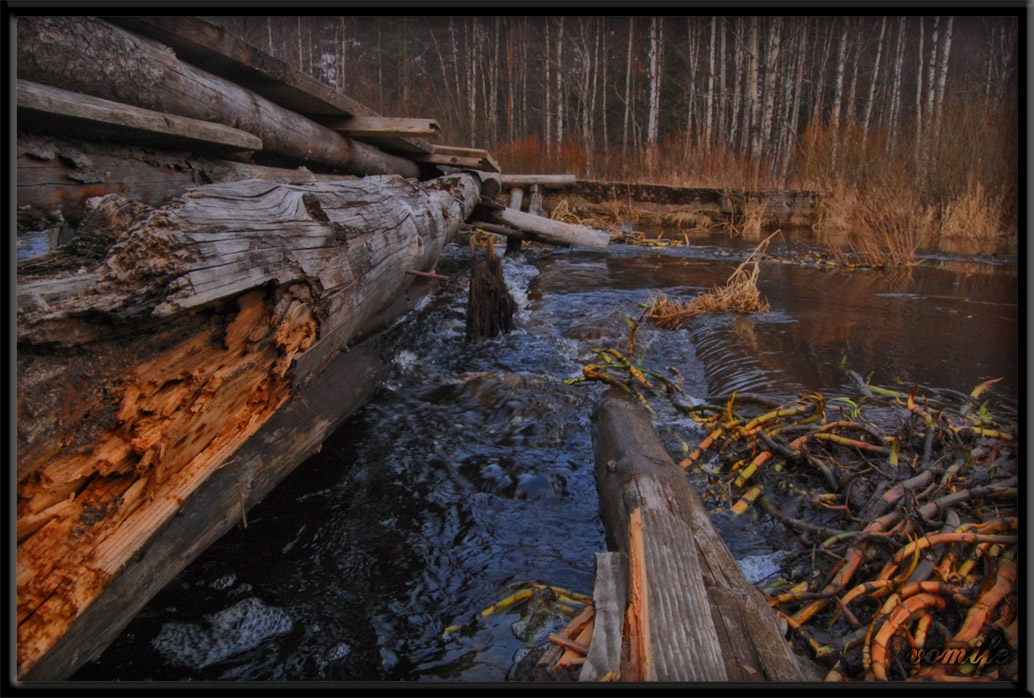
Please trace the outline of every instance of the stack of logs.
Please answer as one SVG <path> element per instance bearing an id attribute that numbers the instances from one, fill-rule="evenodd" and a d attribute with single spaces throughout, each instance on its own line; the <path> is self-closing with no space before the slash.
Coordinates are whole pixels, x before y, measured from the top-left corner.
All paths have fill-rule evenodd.
<path id="1" fill-rule="evenodd" d="M 373 112 L 200 20 L 192 18 L 119 18 L 116 23 L 88 17 L 18 17 L 17 26 L 19 224 L 33 231 L 48 225 L 68 241 L 53 252 L 19 262 L 17 295 L 17 671 L 20 679 L 64 679 L 103 650 L 148 599 L 229 528 L 370 396 L 385 367 L 375 335 L 437 283 L 432 272 L 441 249 L 476 211 L 495 218 L 490 196 L 501 190 L 499 175 L 467 170 L 440 176 L 444 156 L 401 131 L 373 133 Z M 544 236 L 576 244 L 582 231 L 530 215 Z M 524 225 L 505 214 L 497 219 L 520 228 Z"/>

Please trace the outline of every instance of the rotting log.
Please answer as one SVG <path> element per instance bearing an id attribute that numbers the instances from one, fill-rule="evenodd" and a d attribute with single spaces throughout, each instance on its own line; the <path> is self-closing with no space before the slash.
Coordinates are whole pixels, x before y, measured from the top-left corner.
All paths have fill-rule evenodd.
<path id="1" fill-rule="evenodd" d="M 261 138 L 264 154 L 287 160 L 363 174 L 398 174 L 416 178 L 420 171 L 415 162 L 379 151 L 375 147 L 354 141 L 234 83 L 180 61 L 172 51 L 150 39 L 133 34 L 97 18 L 77 16 L 21 16 L 17 18 L 17 77 L 146 109 L 232 126 Z"/>
<path id="2" fill-rule="evenodd" d="M 17 100 L 20 124 L 27 128 L 47 130 L 58 132 L 65 130 L 85 132 L 94 138 L 113 140 L 159 143 L 174 148 L 200 148 L 215 151 L 258 151 L 262 149 L 262 141 L 252 134 L 225 125 L 157 112 L 69 91 L 25 80 L 17 80 Z"/>
<path id="3" fill-rule="evenodd" d="M 181 16 L 109 16 L 108 21 L 172 47 L 181 59 L 247 88 L 277 104 L 326 125 L 344 117 L 379 117 L 378 112 L 253 46 L 219 26 L 199 17 Z M 362 138 L 367 142 L 395 153 L 431 153 L 434 147 L 422 139 L 381 134 Z"/>
<path id="4" fill-rule="evenodd" d="M 116 193 L 156 208 L 193 187 L 213 183 L 257 179 L 293 184 L 318 181 L 339 181 L 355 179 L 352 175 L 316 174 L 304 168 L 292 169 L 262 166 L 194 155 L 186 152 L 173 152 L 111 143 L 101 144 L 19 132 L 16 147 L 16 195 L 20 219 L 23 214 L 77 225 L 86 211 L 88 199 Z"/>
<path id="5" fill-rule="evenodd" d="M 610 549 L 629 555 L 629 604 L 625 623 L 630 662 L 621 672 L 622 680 L 751 681 L 759 680 L 804 681 L 798 661 L 780 633 L 777 618 L 757 589 L 747 581 L 684 475 L 667 454 L 644 408 L 612 389 L 605 394 L 591 421 L 601 513 Z"/>
<path id="6" fill-rule="evenodd" d="M 73 245 L 18 265 L 17 516 L 20 542 L 17 551 L 18 675 L 25 675 L 72 626 L 151 539 L 276 413 L 318 376 L 370 325 L 384 322 L 415 280 L 406 270 L 431 270 L 441 249 L 473 209 L 481 186 L 475 174 L 458 174 L 418 186 L 398 176 L 367 177 L 362 180 L 289 185 L 253 180 L 199 187 L 156 210 L 113 194 L 101 200 L 85 219 Z M 34 678 L 57 678 L 71 670 L 60 662 Z"/>
<path id="7" fill-rule="evenodd" d="M 520 231 L 533 233 L 544 241 L 559 245 L 573 245 L 601 251 L 605 250 L 610 241 L 610 235 L 603 231 L 579 225 L 574 225 L 519 211 L 513 209 L 481 205 L 477 212 L 477 217 L 491 223 L 510 227 Z"/>

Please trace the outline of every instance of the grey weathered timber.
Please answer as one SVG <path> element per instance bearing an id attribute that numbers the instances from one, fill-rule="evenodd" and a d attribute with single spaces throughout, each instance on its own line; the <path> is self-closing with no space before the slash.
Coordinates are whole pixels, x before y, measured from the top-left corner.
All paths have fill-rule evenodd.
<path id="1" fill-rule="evenodd" d="M 93 17 L 17 17 L 17 77 L 142 108 L 228 125 L 249 132 L 262 140 L 264 152 L 291 161 L 351 171 L 360 174 L 399 174 L 415 178 L 420 170 L 412 161 L 393 156 L 347 138 L 234 83 L 180 61 L 167 47 Z"/>
<path id="2" fill-rule="evenodd" d="M 644 408 L 612 389 L 605 395 L 591 419 L 600 505 L 609 547 L 630 555 L 630 597 L 635 598 L 636 568 L 633 540 L 640 537 L 640 580 L 646 584 L 639 611 L 647 615 L 648 638 L 645 667 L 639 666 L 646 678 L 718 681 L 802 681 L 801 667 L 779 631 L 779 621 L 757 589 L 747 581 L 682 472 L 668 456 Z"/>
<path id="3" fill-rule="evenodd" d="M 366 138 L 382 136 L 416 136 L 432 138 L 440 137 L 441 129 L 438 123 L 431 119 L 371 116 L 355 116 L 338 118 L 326 118 L 321 121 L 325 126 L 354 138 Z"/>
<path id="4" fill-rule="evenodd" d="M 258 49 L 219 26 L 198 17 L 176 16 L 108 17 L 111 22 L 172 47 L 181 59 L 245 87 L 277 104 L 320 122 L 351 116 L 380 116 L 370 108 Z M 432 145 L 420 139 L 390 135 L 378 135 L 362 139 L 376 146 L 399 154 L 432 152 Z"/>
<path id="5" fill-rule="evenodd" d="M 507 207 L 516 211 L 520 211 L 523 199 L 524 190 L 518 187 L 510 190 L 510 195 Z M 521 238 L 514 236 L 508 236 L 505 254 L 509 256 L 515 255 L 519 253 L 523 244 Z"/>
<path id="6" fill-rule="evenodd" d="M 340 181 L 354 179 L 352 175 L 316 174 L 304 168 L 291 169 L 263 166 L 145 147 L 83 141 L 36 134 L 19 133 L 16 145 L 16 190 L 19 218 L 34 210 L 42 220 L 50 217 L 52 223 L 67 222 L 77 224 L 85 212 L 88 199 L 109 194 L 119 194 L 153 207 L 159 206 L 190 189 L 210 183 L 256 179 L 292 184 L 320 181 Z"/>
<path id="7" fill-rule="evenodd" d="M 419 161 L 442 165 L 461 167 L 467 167 L 488 172 L 501 173 L 501 168 L 487 150 L 435 144 L 431 153 L 415 158 Z"/>
<path id="8" fill-rule="evenodd" d="M 477 175 L 464 172 L 417 186 L 398 176 L 369 177 L 359 180 L 286 185 L 257 180 L 208 185 L 191 191 L 156 210 L 113 194 L 101 199 L 80 224 L 80 235 L 65 249 L 18 265 L 18 581 L 17 592 L 19 676 L 34 668 L 155 535 L 167 525 L 208 480 L 236 458 L 244 444 L 293 398 L 316 380 L 359 337 L 386 323 L 415 296 L 418 283 L 407 271 L 432 269 L 441 249 L 472 210 L 482 187 Z"/>
<path id="9" fill-rule="evenodd" d="M 528 207 L 528 214 L 540 216 L 544 213 L 542 209 L 543 203 L 542 186 L 539 184 L 532 184 L 529 188 L 530 197 Z"/>
<path id="10" fill-rule="evenodd" d="M 139 108 L 24 80 L 17 80 L 17 101 L 19 112 L 19 124 L 28 128 L 41 128 L 63 133 L 80 132 L 87 135 L 156 143 L 182 148 L 199 147 L 216 151 L 258 151 L 262 149 L 262 140 L 249 133 L 224 125 Z"/>
<path id="11" fill-rule="evenodd" d="M 619 675 L 625 610 L 627 603 L 627 582 L 628 568 L 627 557 L 624 553 L 606 552 L 597 552 L 595 556 L 596 570 L 593 592 L 593 602 L 595 623 L 588 654 L 579 675 L 579 681 L 599 681 L 611 672 L 615 675 Z"/>
<path id="12" fill-rule="evenodd" d="M 551 243 L 563 245 L 573 245 L 596 250 L 605 250 L 611 238 L 606 232 L 584 226 L 565 223 L 508 208 L 493 208 L 483 207 L 483 215 L 489 222 L 512 227 L 518 230 L 530 232 Z"/>
<path id="13" fill-rule="evenodd" d="M 537 185 L 549 188 L 558 188 L 572 186 L 577 183 L 577 177 L 573 174 L 560 174 L 556 175 L 550 174 L 503 174 L 502 179 L 503 187 L 523 187 L 533 185 Z"/>

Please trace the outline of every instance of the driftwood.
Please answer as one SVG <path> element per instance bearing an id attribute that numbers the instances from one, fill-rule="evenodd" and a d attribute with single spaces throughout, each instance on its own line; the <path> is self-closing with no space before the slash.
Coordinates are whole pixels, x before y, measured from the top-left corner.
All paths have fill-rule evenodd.
<path id="1" fill-rule="evenodd" d="M 594 629 L 587 657 L 579 675 L 579 681 L 598 681 L 609 675 L 619 675 L 625 610 L 627 603 L 627 582 L 628 568 L 627 557 L 621 553 L 597 553 L 596 554 L 596 572 L 593 590 L 593 605 L 595 617 Z"/>
<path id="2" fill-rule="evenodd" d="M 20 264 L 18 272 L 17 595 L 19 676 L 38 663 L 163 526 L 286 405 L 368 327 L 386 321 L 416 279 L 406 272 L 431 270 L 441 249 L 473 209 L 481 184 L 473 174 L 459 174 L 419 186 L 396 176 L 292 186 L 253 180 L 199 187 L 156 211 L 117 196 L 106 196 L 84 220 L 74 243 L 56 253 Z M 66 670 L 52 667 L 34 677 L 55 677 Z"/>
<path id="3" fill-rule="evenodd" d="M 17 77 L 23 79 L 155 111 L 233 126 L 259 137 L 263 144 L 263 152 L 291 161 L 366 174 L 399 174 L 415 178 L 420 171 L 414 162 L 388 154 L 337 133 L 236 84 L 180 61 L 167 47 L 93 17 L 22 16 L 17 19 Z"/>
<path id="4" fill-rule="evenodd" d="M 800 666 L 778 629 L 777 618 L 756 588 L 747 581 L 682 472 L 667 455 L 645 410 L 613 389 L 606 394 L 592 419 L 597 481 L 601 510 L 609 547 L 629 555 L 629 605 L 626 617 L 626 641 L 631 661 L 621 672 L 622 680 L 737 681 L 767 680 L 802 681 Z"/>

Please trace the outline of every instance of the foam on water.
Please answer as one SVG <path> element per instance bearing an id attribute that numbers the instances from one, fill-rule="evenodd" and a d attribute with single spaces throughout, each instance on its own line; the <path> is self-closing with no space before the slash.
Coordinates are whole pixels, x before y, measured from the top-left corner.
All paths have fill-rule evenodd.
<path id="1" fill-rule="evenodd" d="M 286 612 L 279 608 L 265 606 L 260 599 L 252 597 L 241 601 L 224 610 L 206 617 L 207 627 L 198 624 L 173 622 L 166 623 L 153 641 L 153 646 L 170 662 L 199 669 L 221 661 L 231 656 L 254 648 L 267 639 L 285 634 L 292 629 L 293 624 Z"/>
<path id="2" fill-rule="evenodd" d="M 748 556 L 738 560 L 738 564 L 749 582 L 755 584 L 778 572 L 780 568 L 779 560 L 785 556 L 784 551 L 778 551 L 765 555 Z"/>

